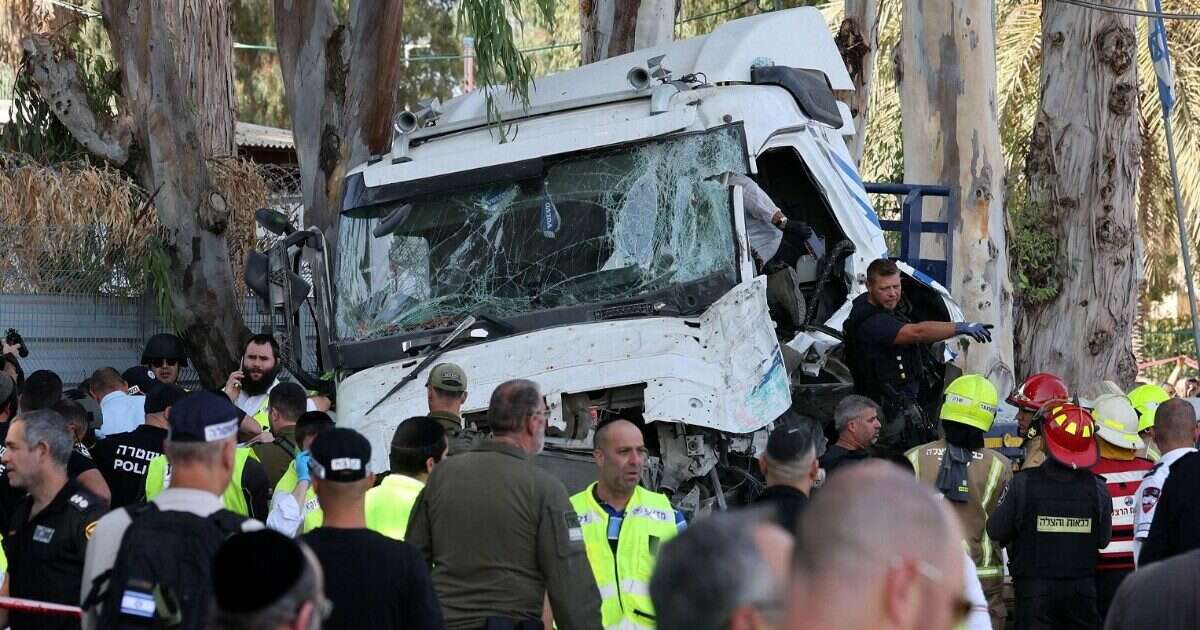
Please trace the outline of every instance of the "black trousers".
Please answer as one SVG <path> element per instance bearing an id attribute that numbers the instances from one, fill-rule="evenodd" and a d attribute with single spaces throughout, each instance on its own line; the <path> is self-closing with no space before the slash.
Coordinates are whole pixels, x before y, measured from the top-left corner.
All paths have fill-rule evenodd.
<path id="1" fill-rule="evenodd" d="M 1019 630 L 1100 630 L 1102 623 L 1097 609 L 1095 578 L 1069 579 L 1014 578 L 1015 607 L 1014 629 Z"/>
<path id="2" fill-rule="evenodd" d="M 1129 570 L 1098 570 L 1095 579 L 1098 612 L 1102 621 L 1107 617 L 1108 610 L 1117 591 L 1124 578 L 1133 572 Z"/>

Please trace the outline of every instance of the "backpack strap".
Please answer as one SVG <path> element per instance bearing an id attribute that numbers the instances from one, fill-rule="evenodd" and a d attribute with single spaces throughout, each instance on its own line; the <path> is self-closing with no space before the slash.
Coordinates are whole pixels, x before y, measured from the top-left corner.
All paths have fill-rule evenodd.
<path id="1" fill-rule="evenodd" d="M 234 534 L 241 532 L 244 524 L 249 518 L 223 508 L 211 514 L 208 517 L 227 537 Z"/>
<path id="2" fill-rule="evenodd" d="M 296 445 L 285 437 L 281 436 L 278 436 L 273 439 L 272 444 L 274 444 L 285 452 L 290 459 L 294 459 L 299 450 Z"/>
<path id="3" fill-rule="evenodd" d="M 85 610 L 92 608 L 106 597 L 107 593 L 106 587 L 114 571 L 114 567 L 110 567 L 95 577 L 87 595 L 80 606 Z M 141 517 L 150 513 L 155 513 L 160 510 L 154 502 L 147 502 L 128 506 L 124 509 L 130 519 L 129 527 Z M 124 541 L 122 536 L 122 545 Z"/>

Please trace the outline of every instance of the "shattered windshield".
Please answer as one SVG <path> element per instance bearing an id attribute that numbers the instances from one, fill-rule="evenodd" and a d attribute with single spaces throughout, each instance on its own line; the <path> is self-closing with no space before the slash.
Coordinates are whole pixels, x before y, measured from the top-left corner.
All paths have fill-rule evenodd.
<path id="1" fill-rule="evenodd" d="M 351 341 L 449 325 L 464 313 L 482 312 L 499 318 L 546 309 L 626 300 L 674 285 L 716 276 L 736 277 L 735 250 L 729 193 L 716 176 L 726 172 L 745 173 L 747 161 L 739 127 L 724 128 L 548 161 L 541 176 L 408 200 L 413 207 L 392 234 L 376 238 L 371 234 L 380 219 L 343 217 L 340 228 L 336 315 L 338 338 Z M 374 214 L 384 217 L 403 201 Z"/>

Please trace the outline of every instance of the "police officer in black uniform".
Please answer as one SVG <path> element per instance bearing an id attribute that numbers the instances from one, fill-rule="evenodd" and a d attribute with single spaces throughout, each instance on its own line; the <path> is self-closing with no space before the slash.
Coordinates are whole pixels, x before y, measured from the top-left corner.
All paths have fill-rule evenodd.
<path id="1" fill-rule="evenodd" d="M 29 495 L 17 506 L 11 525 L 5 528 L 4 548 L 9 561 L 11 596 L 78 606 L 86 547 L 97 521 L 107 510 L 107 504 L 67 477 L 67 464 L 74 442 L 60 414 L 51 410 L 38 410 L 19 415 L 11 422 L 5 441 L 3 460 L 12 486 L 28 491 Z M 68 617 L 51 617 L 13 611 L 8 619 L 13 630 L 32 628 L 55 630 L 80 628 L 80 620 Z"/>
<path id="2" fill-rule="evenodd" d="M 880 405 L 884 412 L 883 425 L 876 446 L 883 450 L 899 452 L 938 438 L 936 424 L 930 421 L 920 407 L 924 370 L 922 353 L 929 353 L 927 345 L 959 335 L 967 335 L 978 342 L 991 342 L 990 326 L 982 323 L 929 321 L 913 323 L 897 309 L 901 299 L 901 275 L 896 263 L 887 259 L 877 259 L 867 267 L 867 292 L 854 299 L 852 310 L 843 326 L 846 356 L 855 385 L 855 393 L 868 397 Z"/>
<path id="3" fill-rule="evenodd" d="M 112 492 L 111 508 L 115 509 L 145 501 L 145 483 L 149 462 L 163 452 L 163 443 L 168 434 L 168 410 L 188 393 L 176 385 L 158 384 L 151 389 L 144 404 L 145 422 L 132 431 L 109 436 L 99 441 L 91 451 L 96 463 Z"/>
<path id="4" fill-rule="evenodd" d="M 1112 534 L 1112 502 L 1104 480 L 1087 470 L 1099 460 L 1098 446 L 1094 436 L 1094 422 L 1089 412 L 1075 405 L 1064 403 L 1050 410 L 1043 420 L 1044 437 L 1048 458 L 1044 465 L 1019 471 L 1005 489 L 986 526 L 989 537 L 1007 548 L 1016 597 L 1015 626 L 1016 630 L 1039 629 L 1097 629 L 1101 627 L 1095 585 L 1097 550 L 1107 546 Z"/>
<path id="5" fill-rule="evenodd" d="M 182 340 L 175 335 L 166 333 L 153 335 L 147 342 L 141 360 L 142 365 L 152 369 L 157 380 L 163 383 L 176 384 L 182 369 L 188 365 L 186 352 Z"/>

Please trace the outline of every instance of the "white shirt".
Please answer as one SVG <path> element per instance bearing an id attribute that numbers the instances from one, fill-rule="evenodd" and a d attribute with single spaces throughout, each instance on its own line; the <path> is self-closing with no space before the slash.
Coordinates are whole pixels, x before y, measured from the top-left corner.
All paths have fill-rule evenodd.
<path id="1" fill-rule="evenodd" d="M 989 612 L 989 605 L 977 574 L 975 563 L 964 550 L 964 596 L 973 605 L 964 623 L 963 627 L 968 630 L 991 630 L 992 624 Z"/>
<path id="2" fill-rule="evenodd" d="M 265 408 L 268 402 L 270 391 L 280 384 L 278 377 L 271 386 L 265 393 L 252 396 L 248 395 L 243 391 L 239 391 L 238 398 L 234 402 L 236 406 L 248 415 L 253 416 Z M 318 410 L 314 402 L 309 398 L 306 404 L 306 411 L 314 411 Z"/>
<path id="3" fill-rule="evenodd" d="M 132 396 L 123 391 L 114 391 L 104 396 L 100 402 L 102 421 L 101 427 L 96 430 L 97 437 L 103 437 L 132 431 L 144 423 L 145 419 L 144 405 L 146 400 L 145 396 Z"/>
<path id="4" fill-rule="evenodd" d="M 1170 474 L 1170 465 L 1188 453 L 1195 452 L 1195 448 L 1186 447 L 1174 449 L 1163 454 L 1159 461 L 1145 476 L 1135 495 L 1134 505 L 1136 509 L 1134 525 L 1134 541 L 1133 541 L 1135 564 L 1140 553 L 1141 547 L 1149 534 L 1162 488 Z"/>
<path id="5" fill-rule="evenodd" d="M 129 514 L 126 509 L 118 509 L 110 512 L 97 521 L 95 530 L 87 546 L 82 580 L 80 601 L 84 600 L 90 592 L 95 578 L 113 566 L 125 533 L 131 522 Z M 183 511 L 205 517 L 225 507 L 221 497 L 202 490 L 187 488 L 167 487 L 152 502 L 162 511 Z M 86 611 L 83 620 L 83 628 L 90 630 L 97 627 L 99 613 L 99 605 Z M 242 531 L 262 530 L 263 524 L 253 518 L 243 522 Z"/>

